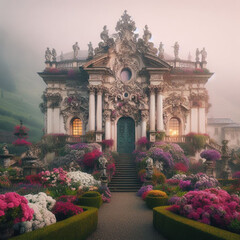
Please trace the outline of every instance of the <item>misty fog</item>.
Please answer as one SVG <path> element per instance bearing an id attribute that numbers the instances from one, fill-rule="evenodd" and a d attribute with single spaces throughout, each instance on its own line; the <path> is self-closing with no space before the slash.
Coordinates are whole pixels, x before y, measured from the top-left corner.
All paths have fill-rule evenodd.
<path id="1" fill-rule="evenodd" d="M 209 117 L 229 117 L 240 123 L 240 113 L 239 109 L 240 97 L 239 91 L 240 83 L 240 66 L 239 62 L 240 50 L 240 33 L 239 29 L 240 17 L 240 0 L 234 0 L 167 0 L 153 0 L 145 1 L 139 0 L 129 1 L 125 0 L 119 1 L 104 0 L 100 1 L 67 0 L 0 0 L 0 88 L 26 95 L 30 98 L 34 98 L 36 102 L 41 102 L 40 96 L 45 87 L 41 79 L 36 73 L 44 70 L 44 54 L 46 47 L 55 48 L 58 54 L 72 51 L 72 46 L 77 40 L 82 50 L 87 50 L 87 44 L 91 41 L 95 48 L 100 40 L 99 35 L 104 25 L 107 25 L 110 34 L 115 33 L 115 25 L 125 9 L 136 23 L 137 30 L 142 36 L 144 26 L 147 24 L 152 34 L 152 40 L 157 48 L 162 40 L 166 54 L 173 55 L 173 43 L 178 40 L 180 47 L 180 57 L 186 60 L 190 51 L 194 61 L 196 48 L 206 48 L 208 54 L 207 61 L 207 67 L 210 71 L 215 73 L 206 85 L 209 93 L 212 106 L 209 113 Z"/>

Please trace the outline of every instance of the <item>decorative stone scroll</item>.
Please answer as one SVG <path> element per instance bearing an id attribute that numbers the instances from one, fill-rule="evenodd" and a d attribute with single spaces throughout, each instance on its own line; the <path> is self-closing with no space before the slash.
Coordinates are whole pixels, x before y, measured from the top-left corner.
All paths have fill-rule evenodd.
<path id="1" fill-rule="evenodd" d="M 46 101 L 47 99 L 47 104 L 49 108 L 55 108 L 60 107 L 60 104 L 62 100 L 62 97 L 60 93 L 45 93 Z"/>

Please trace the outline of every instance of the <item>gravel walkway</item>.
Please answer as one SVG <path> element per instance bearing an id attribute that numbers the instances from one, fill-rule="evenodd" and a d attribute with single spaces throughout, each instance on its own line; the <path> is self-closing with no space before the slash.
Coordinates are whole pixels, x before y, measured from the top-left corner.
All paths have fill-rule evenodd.
<path id="1" fill-rule="evenodd" d="M 136 196 L 136 193 L 125 193 L 112 193 L 111 203 L 108 204 L 106 203 L 102 205 L 99 211 L 98 225 L 97 230 L 87 239 L 90 240 L 149 240 L 164 240 L 165 238 L 163 237 L 154 229 L 152 221 L 153 221 L 153 215 L 152 210 L 148 209 L 145 203 L 140 198 Z"/>

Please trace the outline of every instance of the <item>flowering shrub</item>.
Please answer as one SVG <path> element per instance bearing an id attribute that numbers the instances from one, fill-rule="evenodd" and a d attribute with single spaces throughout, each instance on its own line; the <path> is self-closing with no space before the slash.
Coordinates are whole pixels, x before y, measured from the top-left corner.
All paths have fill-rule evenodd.
<path id="1" fill-rule="evenodd" d="M 89 187 L 93 185 L 99 185 L 99 181 L 96 181 L 92 175 L 90 174 L 79 171 L 75 171 L 73 172 L 69 172 L 67 173 L 67 177 L 70 179 L 71 183 L 78 183 L 80 186 L 85 187 Z"/>
<path id="2" fill-rule="evenodd" d="M 25 140 L 26 139 L 21 139 L 19 138 L 15 140 L 12 144 L 16 146 L 28 146 L 32 145 L 32 143 Z"/>
<path id="3" fill-rule="evenodd" d="M 180 162 L 187 166 L 189 166 L 189 162 L 188 158 L 184 155 L 184 151 L 183 150 L 178 144 L 174 143 L 169 143 L 161 141 L 159 142 L 155 142 L 153 146 L 161 149 L 165 152 L 166 152 L 170 153 L 174 162 L 175 163 Z"/>
<path id="4" fill-rule="evenodd" d="M 167 179 L 166 182 L 167 184 L 175 186 L 173 185 L 179 185 L 180 181 L 179 179 Z"/>
<path id="5" fill-rule="evenodd" d="M 240 180 L 240 171 L 238 171 L 233 174 L 233 178 L 239 178 Z"/>
<path id="6" fill-rule="evenodd" d="M 104 203 L 110 203 L 111 199 L 111 193 L 108 187 L 102 187 L 102 185 L 99 189 L 99 193 L 101 194 L 102 200 Z"/>
<path id="7" fill-rule="evenodd" d="M 187 176 L 184 174 L 178 174 L 174 175 L 171 179 L 176 180 L 180 180 L 178 181 L 185 179 Z"/>
<path id="8" fill-rule="evenodd" d="M 167 194 L 165 192 L 158 190 L 152 190 L 148 192 L 147 196 L 155 197 L 159 197 L 164 198 L 162 197 L 167 197 Z"/>
<path id="9" fill-rule="evenodd" d="M 83 212 L 83 209 L 78 206 L 77 206 L 70 202 L 56 202 L 56 203 L 53 208 L 52 211 L 56 217 L 57 221 L 60 221 L 72 216 L 76 215 Z"/>
<path id="10" fill-rule="evenodd" d="M 218 151 L 214 150 L 206 150 L 202 152 L 201 152 L 200 156 L 203 158 L 205 158 L 207 160 L 213 160 L 211 161 L 219 160 L 221 157 L 220 153 Z"/>
<path id="11" fill-rule="evenodd" d="M 36 193 L 36 194 L 40 192 L 45 190 L 45 188 L 40 184 L 36 184 L 24 183 L 20 183 L 15 186 L 19 189 L 16 192 L 21 195 L 25 195 L 30 193 L 32 194 Z"/>
<path id="12" fill-rule="evenodd" d="M 47 187 L 56 187 L 56 186 L 61 184 L 62 185 L 66 185 L 64 184 L 70 185 L 71 179 L 67 177 L 67 172 L 65 171 L 61 168 L 54 168 L 53 171 L 43 171 L 39 174 L 41 177 L 42 184 Z"/>
<path id="13" fill-rule="evenodd" d="M 38 194 L 33 195 L 31 194 L 25 195 L 25 198 L 29 201 L 27 202 L 36 204 L 40 205 L 42 208 L 46 209 L 51 210 L 56 202 L 57 201 L 52 198 L 52 197 L 45 195 L 47 194 L 43 192 L 39 192 Z"/>
<path id="14" fill-rule="evenodd" d="M 199 162 L 195 162 L 190 164 L 189 167 L 189 173 L 190 171 L 193 175 L 194 174 L 201 172 L 204 172 L 204 166 L 202 162 L 200 160 Z"/>
<path id="15" fill-rule="evenodd" d="M 38 174 L 34 175 L 29 175 L 25 177 L 25 181 L 31 184 L 41 184 L 41 179 L 42 179 L 40 175 Z"/>
<path id="16" fill-rule="evenodd" d="M 26 198 L 17 194 L 18 193 L 12 192 L 7 192 L 9 193 L 1 194 L 0 197 L 0 226 L 4 227 L 5 226 L 11 227 L 15 223 L 27 221 L 32 219 L 34 211 L 28 206 L 28 202 Z"/>
<path id="17" fill-rule="evenodd" d="M 147 186 L 142 186 L 139 190 L 137 194 L 137 196 L 141 196 L 140 197 L 142 196 L 144 192 L 149 192 L 147 191 L 153 190 L 153 186 L 151 185 L 145 185 Z"/>
<path id="18" fill-rule="evenodd" d="M 143 158 L 146 158 L 147 154 L 146 152 L 142 152 L 138 150 L 134 150 L 133 154 L 132 152 L 134 159 L 135 157 L 135 161 L 136 163 L 141 162 L 145 159 Z"/>
<path id="19" fill-rule="evenodd" d="M 170 198 L 169 198 L 168 202 L 170 205 L 174 205 L 177 204 L 177 203 L 181 198 L 182 197 L 174 196 Z"/>
<path id="20" fill-rule="evenodd" d="M 151 190 L 147 191 L 145 191 L 142 195 L 142 199 L 145 201 L 148 194 Z"/>
<path id="21" fill-rule="evenodd" d="M 56 223 L 56 218 L 54 214 L 42 205 L 40 205 L 37 203 L 28 203 L 29 207 L 31 207 L 34 211 L 33 217 L 31 221 L 27 221 L 19 223 L 14 225 L 14 229 L 20 233 L 21 234 L 23 233 L 32 231 L 50 225 L 54 223 Z"/>
<path id="22" fill-rule="evenodd" d="M 88 144 L 84 143 L 76 143 L 78 144 L 70 145 L 69 147 L 70 149 L 75 150 L 83 150 L 88 148 Z"/>
<path id="23" fill-rule="evenodd" d="M 64 195 L 60 196 L 57 200 L 57 202 L 69 202 L 74 203 L 76 201 L 77 197 L 75 196 L 67 195 Z"/>
<path id="24" fill-rule="evenodd" d="M 160 184 L 162 184 L 166 182 L 166 178 L 164 174 L 159 171 L 155 170 L 154 169 L 152 177 L 152 181 L 153 185 Z"/>
<path id="25" fill-rule="evenodd" d="M 179 162 L 180 163 L 175 163 L 174 167 L 174 171 L 175 170 L 178 172 L 183 172 L 184 173 L 188 171 L 188 167 L 183 163 Z"/>
<path id="26" fill-rule="evenodd" d="M 146 146 L 149 142 L 147 138 L 145 137 L 141 137 L 139 140 L 138 138 L 137 145 L 143 147 L 141 146 Z"/>
<path id="27" fill-rule="evenodd" d="M 192 174 L 183 178 L 180 182 L 179 184 L 180 188 L 184 191 L 195 190 L 201 190 L 209 188 L 217 187 L 218 185 L 218 180 L 212 177 L 206 176 L 208 175 L 201 173 L 197 173 L 199 174 Z"/>
<path id="28" fill-rule="evenodd" d="M 114 142 L 114 140 L 112 139 L 106 139 L 108 140 L 104 140 L 103 139 L 102 144 L 104 147 L 109 147 L 109 148 L 113 146 Z"/>
<path id="29" fill-rule="evenodd" d="M 102 155 L 102 152 L 101 152 L 97 149 L 93 150 L 92 152 L 86 153 L 85 154 L 83 157 L 83 160 L 82 161 L 85 166 L 89 168 L 93 168 L 96 160 Z"/>
<path id="30" fill-rule="evenodd" d="M 186 194 L 180 199 L 176 201 L 176 204 L 167 209 L 188 218 L 207 224 L 211 225 L 225 229 L 232 229 L 229 227 L 233 221 L 240 221 L 240 198 L 235 195 L 230 196 L 226 191 L 213 188 L 199 191 L 191 191 Z"/>
<path id="31" fill-rule="evenodd" d="M 29 129 L 22 125 L 16 125 L 14 128 L 14 135 L 23 136 L 27 135 L 27 133 L 29 130 Z"/>
<path id="32" fill-rule="evenodd" d="M 7 188 L 11 186 L 11 182 L 8 177 L 3 175 L 4 176 L 0 176 L 0 187 L 3 188 Z"/>
<path id="33" fill-rule="evenodd" d="M 150 149 L 149 152 L 150 157 L 153 158 L 154 161 L 158 161 L 163 162 L 164 168 L 164 170 L 168 169 L 173 167 L 173 160 L 172 156 L 169 152 L 165 152 L 160 148 L 154 147 Z"/>
<path id="34" fill-rule="evenodd" d="M 138 172 L 138 177 L 141 182 L 145 182 L 146 174 L 146 169 L 143 169 Z"/>

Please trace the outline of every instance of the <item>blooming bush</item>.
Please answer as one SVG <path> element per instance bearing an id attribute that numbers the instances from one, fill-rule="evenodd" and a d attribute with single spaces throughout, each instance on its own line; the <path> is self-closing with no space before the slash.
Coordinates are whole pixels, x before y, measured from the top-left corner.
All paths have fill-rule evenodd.
<path id="1" fill-rule="evenodd" d="M 144 192 L 149 192 L 147 191 L 153 190 L 153 186 L 151 185 L 145 185 L 147 186 L 142 186 L 139 190 L 137 194 L 137 196 L 141 196 L 140 197 L 142 196 Z"/>
<path id="2" fill-rule="evenodd" d="M 57 221 L 60 221 L 72 216 L 76 215 L 83 212 L 83 209 L 78 206 L 77 206 L 70 202 L 56 202 L 56 203 L 53 208 L 52 211 L 56 217 Z"/>
<path id="3" fill-rule="evenodd" d="M 79 171 L 75 171 L 73 172 L 69 172 L 67 173 L 67 177 L 70 179 L 71 183 L 77 183 L 81 186 L 84 187 L 88 187 L 94 185 L 98 185 L 100 184 L 98 180 L 97 182 L 91 174 L 90 174 Z"/>
<path id="4" fill-rule="evenodd" d="M 77 200 L 77 196 L 65 195 L 60 196 L 57 200 L 57 202 L 69 202 L 73 203 Z"/>
<path id="5" fill-rule="evenodd" d="M 166 182 L 166 178 L 164 174 L 157 170 L 155 170 L 153 171 L 152 180 L 152 184 L 154 185 L 158 184 L 162 184 Z"/>
<path id="6" fill-rule="evenodd" d="M 9 193 L 1 194 L 0 197 L 0 228 L 5 226 L 10 227 L 14 225 L 15 223 L 27 221 L 32 219 L 34 211 L 28 206 L 28 202 L 26 198 L 14 192 L 7 192 Z"/>
<path id="7" fill-rule="evenodd" d="M 104 147 L 109 147 L 109 148 L 113 146 L 114 142 L 114 140 L 112 139 L 106 139 L 108 140 L 104 140 L 103 139 L 102 144 Z"/>
<path id="8" fill-rule="evenodd" d="M 56 218 L 54 214 L 42 205 L 41 205 L 37 203 L 28 203 L 29 207 L 31 207 L 34 211 L 33 217 L 31 221 L 27 221 L 20 223 L 14 225 L 14 229 L 20 233 L 21 234 L 23 233 L 32 231 L 50 225 L 54 223 L 56 223 Z"/>
<path id="9" fill-rule="evenodd" d="M 36 194 L 38 193 L 47 190 L 40 184 L 36 184 L 24 183 L 20 183 L 15 186 L 19 189 L 15 191 L 17 192 L 17 193 L 21 195 L 26 195 L 31 193 L 32 194 Z"/>
<path id="10" fill-rule="evenodd" d="M 11 182 L 8 177 L 3 175 L 4 176 L 0 176 L 0 187 L 3 188 L 7 188 L 11 186 Z"/>
<path id="11" fill-rule="evenodd" d="M 167 184 L 175 186 L 173 185 L 179 185 L 180 181 L 179 179 L 167 179 L 166 182 Z"/>
<path id="12" fill-rule="evenodd" d="M 145 201 L 148 194 L 151 190 L 147 191 L 145 191 L 142 195 L 142 199 Z"/>
<path id="13" fill-rule="evenodd" d="M 19 138 L 15 140 L 12 144 L 16 146 L 28 146 L 32 145 L 32 143 L 25 140 L 26 139 L 21 139 Z"/>
<path id="14" fill-rule="evenodd" d="M 33 195 L 31 194 L 25 195 L 25 197 L 28 201 L 30 203 L 38 204 L 40 206 L 45 209 L 51 210 L 56 202 L 57 201 L 50 196 L 46 195 L 47 194 L 43 192 L 39 192 L 38 194 Z"/>
<path id="15" fill-rule="evenodd" d="M 233 178 L 237 178 L 240 179 L 240 171 L 238 171 L 233 174 Z"/>
<path id="16" fill-rule="evenodd" d="M 179 162 L 180 163 L 175 163 L 174 168 L 175 171 L 185 173 L 188 171 L 188 167 L 183 163 Z"/>
<path id="17" fill-rule="evenodd" d="M 164 198 L 162 197 L 167 197 L 167 194 L 165 192 L 158 190 L 152 190 L 148 192 L 147 196 L 154 197 L 159 197 Z"/>
<path id="18" fill-rule="evenodd" d="M 142 138 L 138 139 L 137 144 L 139 146 L 144 147 L 142 146 L 147 146 L 147 145 L 149 142 L 147 138 L 145 137 L 140 137 Z"/>
<path id="19" fill-rule="evenodd" d="M 102 154 L 102 152 L 101 152 L 97 149 L 96 149 L 91 152 L 85 153 L 84 157 L 83 155 L 82 163 L 83 163 L 85 167 L 92 168 L 93 168 L 96 161 Z"/>
<path id="20" fill-rule="evenodd" d="M 210 177 L 205 174 L 201 173 L 196 173 L 198 174 L 192 174 L 183 178 L 180 182 L 179 184 L 180 188 L 184 191 L 195 190 L 201 190 L 209 188 L 213 188 L 218 186 L 218 180 L 212 177 Z"/>
<path id="21" fill-rule="evenodd" d="M 41 178 L 42 180 L 41 175 L 37 174 L 34 175 L 29 175 L 25 177 L 25 181 L 31 184 L 41 184 Z"/>
<path id="22" fill-rule="evenodd" d="M 184 174 L 178 174 L 174 175 L 171 179 L 176 180 L 180 180 L 178 181 L 185 179 L 187 176 Z"/>
<path id="23" fill-rule="evenodd" d="M 143 169 L 138 172 L 138 177 L 141 182 L 145 182 L 146 174 L 146 169 Z"/>
<path id="24" fill-rule="evenodd" d="M 218 151 L 214 150 L 206 150 L 202 152 L 201 152 L 200 156 L 203 158 L 205 158 L 207 160 L 213 160 L 211 161 L 219 160 L 221 157 L 220 153 Z"/>
<path id="25" fill-rule="evenodd" d="M 43 171 L 39 174 L 41 177 L 42 184 L 47 187 L 56 187 L 58 185 L 66 185 L 64 184 L 70 185 L 71 179 L 67 177 L 67 172 L 65 171 L 61 168 L 54 168 L 53 171 Z"/>
<path id="26" fill-rule="evenodd" d="M 199 191 L 191 191 L 184 195 L 181 199 L 177 200 L 175 205 L 174 205 L 167 210 L 169 210 L 176 213 L 188 218 L 207 224 L 226 229 L 232 230 L 230 227 L 233 221 L 240 221 L 240 198 L 235 195 L 230 196 L 226 191 L 212 188 L 208 189 Z"/>

